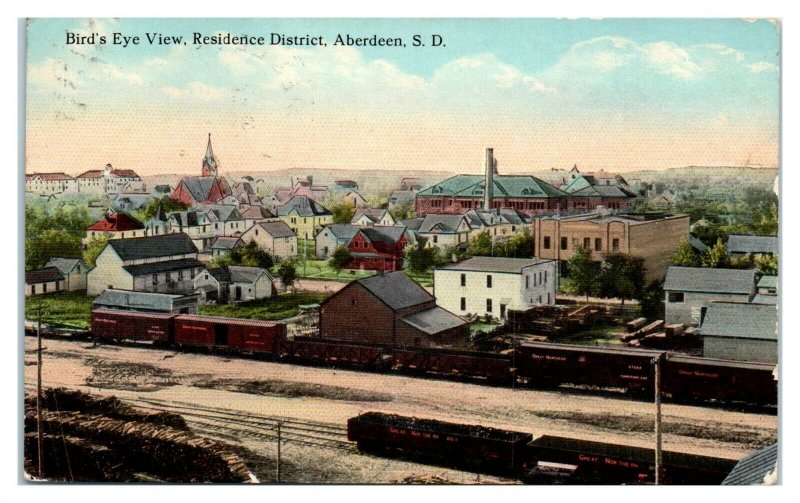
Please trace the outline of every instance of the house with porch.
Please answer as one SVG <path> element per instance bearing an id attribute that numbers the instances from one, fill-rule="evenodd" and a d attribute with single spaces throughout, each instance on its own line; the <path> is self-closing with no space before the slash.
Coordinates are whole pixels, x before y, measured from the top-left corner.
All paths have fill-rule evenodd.
<path id="1" fill-rule="evenodd" d="M 363 227 L 358 230 L 347 246 L 351 253 L 352 259 L 347 265 L 346 269 L 355 269 L 389 271 L 396 271 L 402 269 L 404 256 L 404 249 L 409 244 L 405 235 L 406 229 L 401 226 L 390 226 L 388 227 Z"/>
<path id="2" fill-rule="evenodd" d="M 219 267 L 206 269 L 195 276 L 193 282 L 195 291 L 199 296 L 201 302 L 214 302 L 218 304 L 225 304 L 267 298 L 276 293 L 272 277 L 266 269 L 257 267 L 231 266 L 224 265 Z"/>

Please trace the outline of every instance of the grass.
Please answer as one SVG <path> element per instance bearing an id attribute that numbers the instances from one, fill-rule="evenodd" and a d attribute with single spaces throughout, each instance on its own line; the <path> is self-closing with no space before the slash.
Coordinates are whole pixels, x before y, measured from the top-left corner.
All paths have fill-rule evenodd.
<path id="1" fill-rule="evenodd" d="M 204 315 L 267 320 L 278 320 L 292 317 L 297 315 L 299 311 L 298 306 L 308 304 L 320 303 L 328 297 L 329 293 L 313 292 L 298 292 L 294 293 L 283 293 L 269 298 L 226 305 L 200 305 L 200 314 Z"/>
<path id="2" fill-rule="evenodd" d="M 66 326 L 74 328 L 89 329 L 92 302 L 95 298 L 86 295 L 85 290 L 75 292 L 61 292 L 36 296 L 27 298 L 25 302 L 25 315 L 27 320 L 36 321 L 38 315 L 37 310 L 41 305 L 42 322 Z"/>
<path id="3" fill-rule="evenodd" d="M 329 266 L 326 260 L 307 260 L 305 267 L 301 261 L 296 263 L 298 277 L 308 279 L 329 280 L 333 281 L 346 282 L 374 275 L 377 271 L 369 270 L 358 270 L 344 269 L 337 275 L 336 271 Z"/>
<path id="4" fill-rule="evenodd" d="M 433 270 L 427 272 L 421 273 L 414 273 L 406 269 L 405 271 L 407 275 L 422 286 L 425 287 L 433 287 Z"/>
<path id="5" fill-rule="evenodd" d="M 499 325 L 494 323 L 472 322 L 469 326 L 470 332 L 470 336 L 474 336 L 477 333 L 481 332 L 488 333 L 495 329 Z"/>
<path id="6" fill-rule="evenodd" d="M 571 343 L 585 345 L 610 346 L 623 344 L 619 339 L 619 334 L 625 330 L 617 324 L 596 324 L 583 330 L 570 334 L 562 336 L 557 342 Z"/>
<path id="7" fill-rule="evenodd" d="M 248 380 L 226 379 L 215 379 L 207 381 L 197 382 L 192 385 L 203 388 L 220 389 L 236 392 L 268 396 L 283 396 L 292 398 L 303 397 L 314 397 L 334 400 L 353 401 L 387 402 L 392 400 L 392 395 L 385 393 L 373 392 L 338 386 L 279 380 Z"/>

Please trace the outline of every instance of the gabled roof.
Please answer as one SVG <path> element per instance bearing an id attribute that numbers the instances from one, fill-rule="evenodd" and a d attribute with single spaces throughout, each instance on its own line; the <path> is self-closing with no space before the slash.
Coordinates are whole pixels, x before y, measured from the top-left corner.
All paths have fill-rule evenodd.
<path id="1" fill-rule="evenodd" d="M 38 176 L 44 181 L 53 181 L 68 180 L 72 180 L 73 177 L 65 173 L 35 173 L 31 176 Z"/>
<path id="2" fill-rule="evenodd" d="M 165 311 L 170 311 L 174 300 L 181 299 L 188 297 L 183 295 L 132 291 L 115 289 L 107 289 L 95 298 L 91 305 L 94 307 L 107 307 L 138 310 Z"/>
<path id="3" fill-rule="evenodd" d="M 203 263 L 195 259 L 180 259 L 176 260 L 148 263 L 135 265 L 123 266 L 123 269 L 133 276 L 139 276 L 184 270 L 192 268 L 202 268 L 206 267 Z"/>
<path id="4" fill-rule="evenodd" d="M 388 211 L 387 209 L 377 208 L 363 208 L 365 209 L 360 209 L 355 212 L 353 218 L 351 219 L 351 223 L 359 220 L 363 216 L 364 216 L 374 223 L 381 221 L 386 215 Z"/>
<path id="5" fill-rule="evenodd" d="M 244 205 L 239 208 L 240 215 L 246 219 L 254 219 L 269 218 L 273 218 L 274 216 L 269 210 L 262 206 L 250 205 Z"/>
<path id="6" fill-rule="evenodd" d="M 760 278 L 757 284 L 757 288 L 778 288 L 778 276 L 765 275 Z"/>
<path id="7" fill-rule="evenodd" d="M 778 313 L 777 306 L 773 304 L 762 304 L 735 302 L 711 302 L 708 306 L 699 331 L 704 336 L 713 336 L 771 340 L 778 340 Z"/>
<path id="8" fill-rule="evenodd" d="M 452 313 L 440 307 L 436 307 L 401 318 L 401 321 L 429 335 L 434 335 L 443 331 L 463 326 L 467 324 L 464 320 Z"/>
<path id="9" fill-rule="evenodd" d="M 40 269 L 27 271 L 25 273 L 25 284 L 37 284 L 58 281 L 64 280 L 64 277 L 57 267 L 48 267 Z"/>
<path id="10" fill-rule="evenodd" d="M 423 217 L 418 217 L 414 218 L 402 220 L 399 223 L 404 226 L 409 230 L 414 231 L 418 231 L 423 223 L 424 219 Z"/>
<path id="11" fill-rule="evenodd" d="M 88 231 L 116 232 L 121 231 L 137 230 L 144 229 L 144 225 L 134 218 L 122 212 L 110 212 L 105 214 L 102 218 L 86 229 Z"/>
<path id="12" fill-rule="evenodd" d="M 53 267 L 57 268 L 62 274 L 70 274 L 74 270 L 76 266 L 81 265 L 85 270 L 89 268 L 82 259 L 71 257 L 51 257 L 46 264 L 46 268 Z"/>
<path id="13" fill-rule="evenodd" d="M 254 223 L 254 226 L 258 226 L 274 238 L 278 238 L 295 237 L 296 235 L 286 223 L 280 220 L 275 221 Z"/>
<path id="14" fill-rule="evenodd" d="M 82 173 L 75 178 L 102 178 L 105 171 L 101 170 L 89 170 Z"/>
<path id="15" fill-rule="evenodd" d="M 778 444 L 776 443 L 759 450 L 741 459 L 727 477 L 723 480 L 721 485 L 761 485 L 765 483 L 765 477 L 775 469 L 778 458 Z"/>
<path id="16" fill-rule="evenodd" d="M 277 209 L 278 216 L 288 216 L 294 209 L 300 217 L 310 217 L 324 215 L 331 215 L 331 213 L 324 207 L 312 199 L 306 196 L 293 196 L 293 197 Z"/>
<path id="17" fill-rule="evenodd" d="M 538 178 L 528 175 L 493 175 L 493 197 L 532 198 L 563 197 L 566 193 Z M 436 196 L 483 197 L 485 180 L 483 176 L 477 175 L 457 175 L 420 191 L 416 196 Z"/>
<path id="18" fill-rule="evenodd" d="M 768 253 L 775 254 L 779 253 L 779 240 L 777 236 L 740 235 L 729 235 L 726 247 L 729 253 L 757 254 Z"/>
<path id="19" fill-rule="evenodd" d="M 211 247 L 211 249 L 231 250 L 243 245 L 243 243 L 239 237 L 226 237 L 218 237 L 214 242 Z"/>
<path id="20" fill-rule="evenodd" d="M 112 240 L 108 242 L 107 246 L 110 246 L 123 261 L 131 260 L 164 257 L 168 256 L 188 254 L 196 254 L 198 251 L 189 236 L 183 233 L 174 233 L 148 237 Z"/>
<path id="21" fill-rule="evenodd" d="M 243 220 L 236 206 L 232 205 L 214 204 L 199 204 L 194 206 L 198 211 L 213 212 L 220 222 L 225 222 L 239 220 Z"/>
<path id="22" fill-rule="evenodd" d="M 130 178 L 139 178 L 138 174 L 134 171 L 129 169 L 112 169 L 110 173 L 115 176 L 119 177 Z"/>
<path id="23" fill-rule="evenodd" d="M 755 304 L 769 304 L 778 305 L 778 296 L 773 294 L 756 294 L 753 298 L 751 302 Z"/>
<path id="24" fill-rule="evenodd" d="M 706 251 L 710 248 L 698 238 L 691 234 L 687 238 L 690 245 L 696 250 L 701 253 Z"/>
<path id="25" fill-rule="evenodd" d="M 667 271 L 664 290 L 689 292 L 716 293 L 751 294 L 755 289 L 757 271 L 753 269 L 722 269 L 691 267 L 670 266 Z"/>
<path id="26" fill-rule="evenodd" d="M 362 227 L 349 224 L 330 224 L 325 226 L 323 230 L 327 229 L 339 240 L 351 240 L 355 235 Z"/>
<path id="27" fill-rule="evenodd" d="M 370 242 L 381 242 L 391 244 L 397 243 L 405 234 L 405 227 L 399 226 L 384 226 L 380 227 L 363 227 L 359 229 L 359 232 L 363 234 Z"/>
<path id="28" fill-rule="evenodd" d="M 357 280 L 356 282 L 365 288 L 375 296 L 389 306 L 392 310 L 398 310 L 435 300 L 427 291 L 411 279 L 402 271 L 398 271 L 385 274 L 380 274 Z"/>
<path id="29" fill-rule="evenodd" d="M 423 219 L 418 229 L 418 232 L 432 232 L 449 234 L 456 233 L 459 227 L 466 217 L 462 215 L 428 214 Z"/>
<path id="30" fill-rule="evenodd" d="M 223 265 L 219 267 L 206 269 L 206 272 L 212 275 L 219 283 L 255 283 L 262 275 L 266 275 L 271 281 L 272 277 L 267 270 L 259 267 L 233 266 Z"/>
<path id="31" fill-rule="evenodd" d="M 205 176 L 207 177 L 188 176 L 181 179 L 178 186 L 183 186 L 189 193 L 196 202 L 201 203 L 208 201 L 212 189 L 218 180 L 223 188 L 222 197 L 232 194 L 230 188 L 226 180 L 221 177 Z"/>
<path id="32" fill-rule="evenodd" d="M 629 198 L 636 197 L 634 194 L 617 185 L 591 185 L 572 192 L 570 195 L 574 197 L 612 197 Z"/>
<path id="33" fill-rule="evenodd" d="M 457 263 L 449 264 L 442 266 L 436 269 L 449 270 L 486 272 L 511 273 L 521 274 L 522 269 L 529 266 L 552 261 L 548 259 L 526 258 L 513 258 L 476 256 Z"/>

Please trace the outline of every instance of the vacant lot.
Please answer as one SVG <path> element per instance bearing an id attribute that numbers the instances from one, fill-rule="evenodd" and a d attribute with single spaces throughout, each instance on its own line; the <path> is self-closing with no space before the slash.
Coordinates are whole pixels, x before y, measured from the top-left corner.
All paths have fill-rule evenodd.
<path id="1" fill-rule="evenodd" d="M 298 307 L 302 305 L 320 303 L 326 299 L 329 294 L 318 292 L 293 292 L 291 293 L 283 293 L 269 298 L 227 305 L 200 305 L 200 314 L 212 316 L 220 316 L 240 318 L 268 320 L 279 320 L 296 316 L 299 312 Z"/>
<path id="2" fill-rule="evenodd" d="M 82 329 L 88 329 L 90 319 L 91 307 L 94 297 L 87 296 L 85 290 L 75 292 L 61 292 L 38 296 L 26 299 L 25 304 L 25 315 L 27 320 L 36 321 L 41 311 L 42 322 L 47 323 Z"/>

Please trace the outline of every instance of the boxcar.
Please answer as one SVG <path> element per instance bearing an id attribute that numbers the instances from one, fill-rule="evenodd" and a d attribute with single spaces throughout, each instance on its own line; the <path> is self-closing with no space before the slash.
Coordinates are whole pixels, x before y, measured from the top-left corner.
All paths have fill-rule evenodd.
<path id="1" fill-rule="evenodd" d="M 474 425 L 467 425 L 374 412 L 368 412 L 348 420 L 348 439 L 357 443 L 360 450 L 399 456 L 451 467 L 468 469 L 481 472 L 508 475 L 516 473 L 517 455 L 523 455 L 526 444 L 533 438 L 531 434 L 497 429 Z"/>
<path id="2" fill-rule="evenodd" d="M 668 358 L 664 364 L 664 377 L 662 389 L 665 397 L 674 401 L 691 400 L 717 400 L 729 402 L 738 402 L 763 406 L 777 406 L 777 385 L 773 373 L 776 365 L 764 363 L 721 360 L 675 355 Z"/>
<path id="3" fill-rule="evenodd" d="M 347 341 L 339 341 L 307 337 L 296 337 L 292 340 L 286 340 L 282 354 L 292 358 L 304 361 L 324 363 L 333 363 L 363 367 L 374 367 L 379 368 L 383 366 L 386 355 L 382 346 L 378 345 L 355 343 Z"/>
<path id="4" fill-rule="evenodd" d="M 400 371 L 416 373 L 424 373 L 484 379 L 495 382 L 511 381 L 511 356 L 502 354 L 471 351 L 428 348 L 398 348 L 393 351 L 393 369 Z"/>
<path id="5" fill-rule="evenodd" d="M 572 472 L 567 482 L 571 484 L 581 483 L 614 485 L 623 484 L 651 484 L 655 482 L 655 455 L 653 449 L 636 447 L 545 435 L 529 443 L 522 465 L 529 481 L 537 482 L 536 476 L 540 467 L 560 466 L 571 467 Z M 704 484 L 719 485 L 737 463 L 733 460 L 668 451 L 662 451 L 662 471 L 663 483 L 676 485 L 689 484 Z"/>
<path id="6" fill-rule="evenodd" d="M 287 332 L 285 324 L 259 320 L 213 317 L 194 315 L 180 315 L 175 318 L 175 331 L 174 342 L 180 345 L 224 348 L 244 352 L 277 355 Z"/>
<path id="7" fill-rule="evenodd" d="M 661 353 L 653 351 L 593 347 L 548 343 L 524 343 L 516 348 L 514 362 L 519 380 L 535 386 L 552 386 L 568 383 L 573 384 L 623 388 L 633 391 L 643 391 L 653 389 L 654 368 L 653 361 Z"/>
<path id="8" fill-rule="evenodd" d="M 124 340 L 159 343 L 170 343 L 175 314 L 143 313 L 128 311 L 97 309 L 91 312 L 91 330 L 94 335 L 99 338 L 119 341 Z"/>

